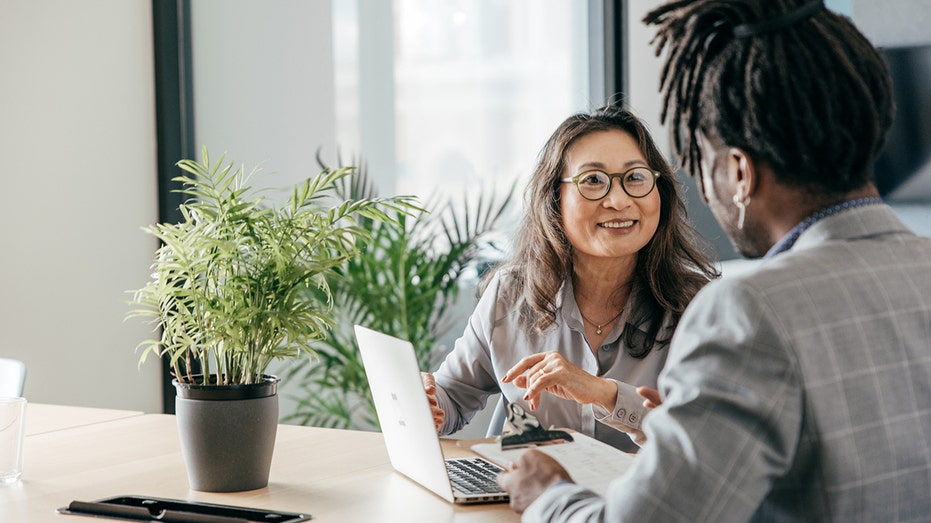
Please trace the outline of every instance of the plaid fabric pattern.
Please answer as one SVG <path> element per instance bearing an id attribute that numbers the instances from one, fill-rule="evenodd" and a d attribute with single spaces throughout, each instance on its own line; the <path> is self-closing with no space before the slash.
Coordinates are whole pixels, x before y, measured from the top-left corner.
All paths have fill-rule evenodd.
<path id="1" fill-rule="evenodd" d="M 647 417 L 643 427 L 649 439 L 629 473 L 613 484 L 605 502 L 568 484 L 548 491 L 525 513 L 524 521 L 931 521 L 931 239 L 917 237 L 906 229 L 887 206 L 870 206 L 851 209 L 816 222 L 800 236 L 792 249 L 764 262 L 757 271 L 714 282 L 700 293 L 684 315 L 675 336 L 665 370 L 658 381 L 666 402 Z"/>

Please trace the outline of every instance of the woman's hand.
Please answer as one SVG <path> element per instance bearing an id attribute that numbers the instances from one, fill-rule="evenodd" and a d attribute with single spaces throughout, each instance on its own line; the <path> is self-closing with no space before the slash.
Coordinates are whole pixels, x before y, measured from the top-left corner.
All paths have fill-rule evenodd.
<path id="1" fill-rule="evenodd" d="M 430 373 L 421 372 L 422 381 L 426 392 L 433 417 L 435 425 L 435 429 L 439 432 L 445 420 L 445 412 L 438 406 L 438 402 L 436 398 L 436 390 L 437 390 L 434 376 Z"/>
<path id="2" fill-rule="evenodd" d="M 617 385 L 612 381 L 594 376 L 569 362 L 559 353 L 551 351 L 525 357 L 509 370 L 501 380 L 505 383 L 512 383 L 518 387 L 526 389 L 524 399 L 532 411 L 540 405 L 540 395 L 544 392 L 548 392 L 562 398 L 572 400 L 582 404 L 595 403 L 608 410 L 613 410 L 617 396 Z"/>

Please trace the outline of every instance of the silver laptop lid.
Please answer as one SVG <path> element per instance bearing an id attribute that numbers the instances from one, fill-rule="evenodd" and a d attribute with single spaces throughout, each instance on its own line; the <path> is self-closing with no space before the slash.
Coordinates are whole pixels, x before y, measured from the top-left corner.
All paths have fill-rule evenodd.
<path id="1" fill-rule="evenodd" d="M 455 502 L 446 469 L 444 458 L 420 375 L 420 369 L 411 343 L 361 326 L 355 325 L 355 332 L 390 461 L 396 470 L 450 502 Z"/>

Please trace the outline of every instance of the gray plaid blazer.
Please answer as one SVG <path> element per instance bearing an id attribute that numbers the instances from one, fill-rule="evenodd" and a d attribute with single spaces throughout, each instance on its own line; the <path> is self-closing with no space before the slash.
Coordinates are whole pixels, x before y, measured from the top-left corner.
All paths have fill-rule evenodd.
<path id="1" fill-rule="evenodd" d="M 649 439 L 627 474 L 612 484 L 606 500 L 569 483 L 551 488 L 524 512 L 524 521 L 870 521 L 931 521 L 931 238 L 920 238 L 909 231 L 886 205 L 855 208 L 819 221 L 802 234 L 791 250 L 764 261 L 757 270 L 711 283 L 696 297 L 679 323 L 659 385 L 665 403 L 648 415 L 643 428 Z"/>

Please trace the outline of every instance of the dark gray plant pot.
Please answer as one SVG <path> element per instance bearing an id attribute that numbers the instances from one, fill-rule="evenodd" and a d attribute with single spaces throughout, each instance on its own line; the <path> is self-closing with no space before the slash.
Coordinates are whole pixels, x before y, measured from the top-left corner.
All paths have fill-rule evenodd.
<path id="1" fill-rule="evenodd" d="M 190 485 L 193 490 L 212 492 L 234 492 L 258 489 L 267 486 L 277 429 L 278 415 L 277 377 L 267 375 L 264 383 L 252 385 L 234 385 L 226 386 L 181 384 L 173 380 L 177 391 L 176 414 L 182 451 Z"/>

